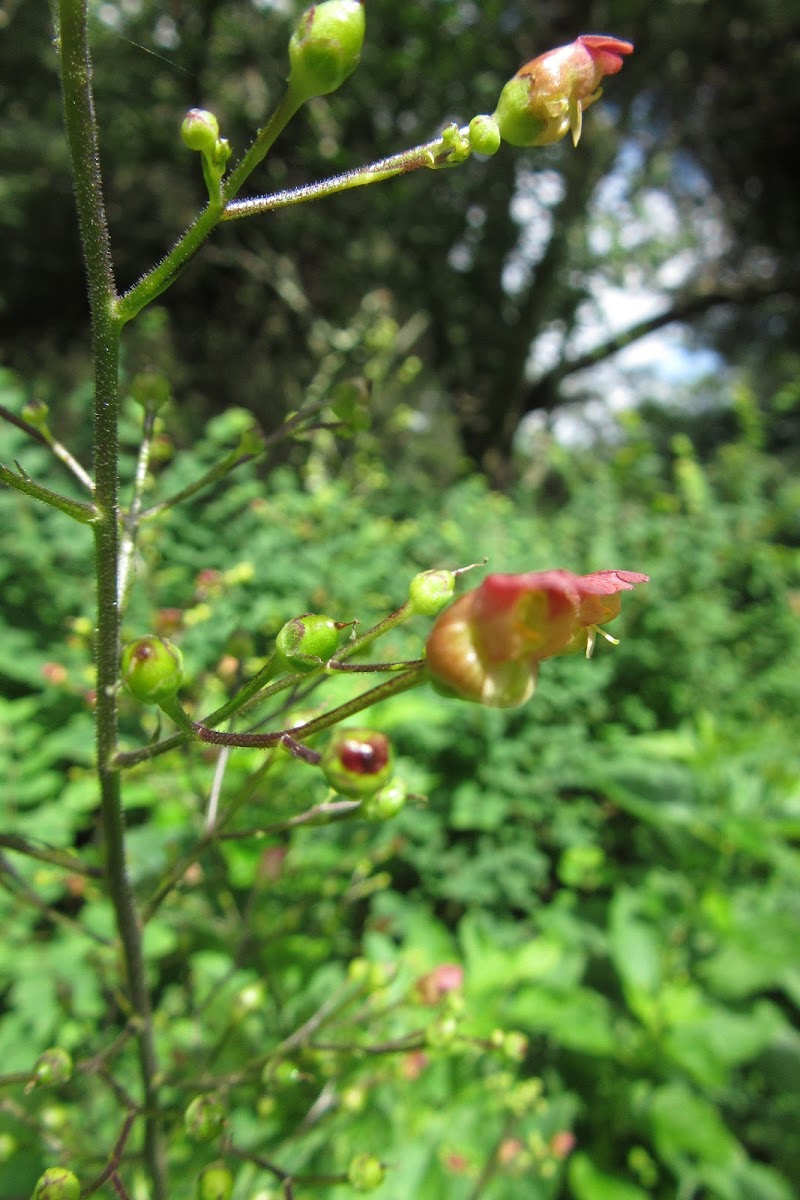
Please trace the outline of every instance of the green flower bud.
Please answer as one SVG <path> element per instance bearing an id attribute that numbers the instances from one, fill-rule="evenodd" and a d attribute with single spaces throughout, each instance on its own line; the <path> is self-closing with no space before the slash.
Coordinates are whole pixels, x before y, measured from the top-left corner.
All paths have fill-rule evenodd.
<path id="1" fill-rule="evenodd" d="M 495 155 L 501 143 L 501 136 L 499 127 L 494 117 L 487 115 L 477 115 L 470 121 L 468 134 L 471 147 L 477 153 L 488 156 Z"/>
<path id="2" fill-rule="evenodd" d="M 0 1163 L 6 1162 L 10 1160 L 17 1150 L 17 1143 L 15 1138 L 10 1133 L 0 1133 Z"/>
<path id="3" fill-rule="evenodd" d="M 292 1088 L 303 1082 L 305 1078 L 300 1068 L 294 1061 L 285 1059 L 276 1064 L 272 1062 L 267 1063 L 262 1072 L 262 1083 L 266 1086 L 270 1086 L 278 1088 Z"/>
<path id="4" fill-rule="evenodd" d="M 300 18 L 289 43 L 290 72 L 289 91 L 302 102 L 313 97 L 329 94 L 339 88 L 358 65 L 365 32 L 364 6 L 357 0 L 325 0 L 306 10 Z"/>
<path id="5" fill-rule="evenodd" d="M 165 405 L 171 398 L 171 390 L 169 382 L 166 376 L 155 370 L 146 370 L 135 375 L 131 381 L 130 386 L 131 398 L 146 411 L 155 413 Z"/>
<path id="6" fill-rule="evenodd" d="M 72 1072 L 72 1060 L 70 1054 L 61 1047 L 52 1047 L 47 1050 L 38 1058 L 34 1068 L 32 1084 L 41 1084 L 49 1086 L 55 1086 L 66 1082 L 70 1079 Z"/>
<path id="7" fill-rule="evenodd" d="M 219 125 L 216 116 L 211 112 L 202 109 L 195 108 L 188 110 L 181 126 L 181 136 L 188 149 L 213 155 L 216 143 L 219 138 Z"/>
<path id="8" fill-rule="evenodd" d="M 166 639 L 152 635 L 147 635 L 127 644 L 123 651 L 121 661 L 121 675 L 123 683 L 134 697 L 145 704 L 159 703 L 173 696 L 179 688 L 183 678 L 182 655 L 179 649 Z"/>
<path id="9" fill-rule="evenodd" d="M 285 661 L 286 669 L 295 672 L 305 672 L 317 669 L 327 661 L 338 647 L 339 637 L 339 626 L 330 618 L 317 614 L 308 613 L 292 619 L 283 626 L 276 637 L 276 652 Z"/>
<path id="10" fill-rule="evenodd" d="M 343 729 L 334 734 L 323 753 L 320 765 L 330 786 L 344 796 L 359 798 L 370 796 L 381 790 L 391 777 L 392 769 L 392 757 L 389 739 L 382 733 L 366 729 Z"/>
<path id="11" fill-rule="evenodd" d="M 516 1031 L 510 1031 L 504 1035 L 502 1046 L 502 1052 L 509 1059 L 516 1062 L 521 1062 L 526 1056 L 529 1044 L 528 1039 L 523 1033 Z"/>
<path id="12" fill-rule="evenodd" d="M 79 1200 L 80 1192 L 80 1184 L 76 1176 L 69 1170 L 59 1167 L 53 1167 L 46 1170 L 40 1177 L 35 1186 L 31 1200 Z"/>
<path id="13" fill-rule="evenodd" d="M 210 1094 L 204 1094 L 194 1098 L 186 1108 L 184 1116 L 185 1131 L 194 1142 L 203 1143 L 210 1141 L 222 1131 L 225 1121 L 225 1111 L 217 1096 Z"/>
<path id="14" fill-rule="evenodd" d="M 416 575 L 411 581 L 409 588 L 409 602 L 417 615 L 434 616 L 451 600 L 454 591 L 456 577 L 454 573 L 446 570 L 430 570 Z"/>
<path id="15" fill-rule="evenodd" d="M 230 1200 L 234 1184 L 234 1177 L 224 1162 L 218 1161 L 207 1165 L 199 1176 L 197 1183 L 197 1200 Z"/>
<path id="16" fill-rule="evenodd" d="M 42 431 L 47 430 L 49 411 L 49 407 L 44 401 L 34 398 L 26 402 L 22 409 L 21 414 L 23 418 L 36 428 Z"/>
<path id="17" fill-rule="evenodd" d="M 362 1192 L 368 1192 L 376 1190 L 381 1184 L 385 1177 L 385 1168 L 379 1159 L 372 1154 L 362 1153 L 353 1158 L 349 1165 L 347 1175 L 350 1183 L 354 1190 Z"/>
<path id="18" fill-rule="evenodd" d="M 407 788 L 403 781 L 396 779 L 389 782 L 373 795 L 369 796 L 364 800 L 360 811 L 367 818 L 371 820 L 387 820 L 397 815 L 405 805 L 407 797 Z"/>

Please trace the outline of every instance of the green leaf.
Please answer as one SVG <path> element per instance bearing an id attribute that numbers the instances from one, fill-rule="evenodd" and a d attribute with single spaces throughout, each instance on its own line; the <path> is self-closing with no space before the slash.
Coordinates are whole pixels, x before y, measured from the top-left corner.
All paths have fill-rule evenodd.
<path id="1" fill-rule="evenodd" d="M 577 1152 L 570 1161 L 568 1175 L 571 1190 L 574 1200 L 648 1200 L 648 1194 L 634 1184 L 617 1175 L 613 1175 L 602 1171 L 596 1166 L 588 1155 L 582 1152 Z"/>

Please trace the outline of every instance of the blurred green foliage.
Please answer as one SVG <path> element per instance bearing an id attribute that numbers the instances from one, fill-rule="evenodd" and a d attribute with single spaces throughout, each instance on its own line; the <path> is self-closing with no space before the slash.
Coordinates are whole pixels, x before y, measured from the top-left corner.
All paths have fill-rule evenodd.
<path id="1" fill-rule="evenodd" d="M 303 470 L 243 465 L 225 484 L 145 524 L 125 636 L 163 630 L 185 653 L 187 708 L 199 714 L 220 703 L 263 659 L 283 622 L 310 609 L 369 625 L 402 602 L 415 571 L 489 558 L 492 570 L 621 568 L 648 571 L 653 582 L 624 603 L 617 649 L 602 645 L 590 664 L 576 658 L 545 662 L 535 699 L 511 714 L 480 709 L 421 690 L 385 703 L 369 720 L 391 735 L 415 802 L 386 825 L 355 819 L 223 841 L 210 848 L 150 916 L 145 941 L 168 1114 L 174 1200 L 192 1197 L 199 1169 L 220 1157 L 218 1140 L 193 1144 L 182 1113 L 198 1093 L 221 1100 L 228 1134 L 252 1161 L 229 1158 L 237 1200 L 281 1195 L 276 1178 L 257 1159 L 328 1183 L 295 1185 L 295 1197 L 352 1195 L 339 1179 L 359 1154 L 376 1152 L 389 1167 L 381 1198 L 573 1200 L 792 1200 L 800 1174 L 800 978 L 796 951 L 800 904 L 800 754 L 797 743 L 800 579 L 797 482 L 765 451 L 757 408 L 742 390 L 733 434 L 700 462 L 685 434 L 668 439 L 640 413 L 616 444 L 584 451 L 536 441 L 513 495 L 494 493 L 476 476 L 443 486 L 432 469 L 431 432 L 406 430 L 391 464 L 380 457 L 381 423 L 399 419 L 376 393 L 376 429 L 360 431 L 354 449 L 327 428 L 305 436 Z M 0 849 L 0 1061 L 0 1198 L 26 1197 L 44 1166 L 63 1161 L 86 1182 L 99 1171 L 120 1129 L 120 1109 L 102 1057 L 123 1029 L 111 911 L 95 878 L 13 854 L 14 835 L 98 861 L 91 709 L 90 537 L 59 514 L 6 491 L 0 494 L 2 596 L 0 766 L 4 794 Z M 176 751 L 128 773 L 125 790 L 131 875 L 143 903 L 200 835 L 219 751 Z M 264 752 L 234 749 L 228 758 L 220 799 L 241 802 L 233 829 L 269 828 L 327 797 L 320 775 L 285 755 L 263 776 Z M 146 500 L 151 504 L 187 485 L 237 442 L 247 418 L 237 411 L 209 422 L 199 442 L 173 456 L 181 421 L 167 409 Z M 68 1049 L 76 1065 L 70 1081 L 24 1092 L 38 1055 L 53 1044 Z M 418 980 L 445 962 L 464 967 L 464 990 L 427 1004 Z M 128 697 L 122 700 L 125 746 L 140 747 L 156 732 L 156 718 Z M 417 618 L 382 641 L 381 658 L 417 655 L 429 624 Z M 11 431 L 11 450 L 34 476 L 47 476 L 47 453 Z M 121 1044 L 114 1059 L 117 1087 L 137 1086 L 134 1049 Z M 1 402 L 19 412 L 27 390 L 7 372 Z M 324 698 L 316 690 L 297 697 L 296 711 L 312 711 Z M 334 681 L 324 694 L 351 695 L 352 681 Z M 131 406 L 125 436 L 135 444 L 135 409 Z"/>

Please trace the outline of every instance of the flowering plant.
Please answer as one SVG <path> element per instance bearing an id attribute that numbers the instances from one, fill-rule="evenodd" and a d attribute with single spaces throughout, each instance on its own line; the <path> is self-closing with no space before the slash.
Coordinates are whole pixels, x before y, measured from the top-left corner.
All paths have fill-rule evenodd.
<path id="1" fill-rule="evenodd" d="M 0 465 L 0 483 L 52 509 L 94 537 L 95 620 L 85 619 L 85 637 L 92 640 L 96 794 L 88 806 L 99 815 L 97 839 L 82 827 L 73 847 L 47 844 L 48 828 L 0 830 L 0 847 L 67 873 L 64 893 L 31 873 L 32 885 L 0 856 L 0 881 L 55 927 L 100 942 L 102 954 L 76 960 L 97 970 L 94 992 L 114 1001 L 74 1065 L 67 1047 L 51 1046 L 25 1072 L 0 1075 L 1 1087 L 73 1086 L 88 1118 L 54 1134 L 44 1115 L 19 1113 L 19 1126 L 39 1131 L 42 1146 L 22 1153 L 22 1172 L 55 1146 L 70 1165 L 48 1167 L 33 1189 L 36 1200 L 76 1200 L 111 1188 L 118 1197 L 186 1195 L 195 1144 L 223 1158 L 193 1163 L 198 1200 L 227 1200 L 248 1190 L 253 1167 L 273 1176 L 287 1198 L 304 1183 L 371 1191 L 381 1185 L 385 1168 L 375 1154 L 330 1155 L 336 1174 L 296 1174 L 294 1164 L 306 1162 L 291 1143 L 341 1098 L 341 1110 L 359 1105 L 359 1088 L 346 1087 L 348 1043 L 324 1059 L 313 1039 L 327 1023 L 349 1030 L 353 1062 L 369 1051 L 418 1055 L 462 1044 L 518 1064 L 528 1049 L 524 1034 L 497 1030 L 488 1040 L 459 1032 L 464 971 L 460 963 L 443 962 L 420 977 L 410 995 L 413 1006 L 437 1010 L 419 1028 L 396 1037 L 398 1005 L 387 993 L 388 971 L 353 960 L 341 987 L 291 1031 L 311 992 L 266 1001 L 260 980 L 244 982 L 221 1030 L 215 1013 L 229 1006 L 215 983 L 199 1005 L 195 996 L 207 942 L 206 922 L 167 915 L 158 932 L 162 905 L 184 903 L 183 885 L 202 878 L 202 861 L 213 851 L 220 870 L 228 869 L 222 844 L 270 841 L 254 870 L 252 898 L 241 914 L 233 894 L 212 910 L 228 914 L 213 937 L 238 939 L 220 988 L 235 987 L 245 951 L 263 969 L 255 922 L 262 883 L 277 884 L 289 849 L 283 838 L 297 829 L 346 820 L 387 821 L 419 798 L 395 772 L 396 757 L 385 733 L 349 721 L 380 702 L 432 681 L 459 696 L 498 706 L 519 704 L 530 695 L 541 659 L 593 643 L 595 630 L 619 613 L 619 594 L 647 578 L 627 571 L 579 577 L 560 570 L 519 576 L 495 575 L 445 609 L 430 634 L 427 659 L 379 661 L 374 645 L 407 619 L 436 617 L 450 603 L 459 571 L 425 570 L 412 579 L 405 603 L 362 631 L 355 620 L 306 611 L 285 621 L 264 659 L 251 668 L 251 631 L 232 632 L 211 693 L 222 701 L 208 711 L 190 650 L 185 671 L 179 641 L 189 613 L 162 607 L 149 631 L 121 646 L 149 522 L 205 492 L 279 441 L 329 429 L 357 436 L 365 427 L 361 388 L 336 379 L 338 367 L 268 436 L 248 423 L 231 449 L 176 491 L 147 503 L 170 391 L 166 376 L 147 370 L 126 381 L 122 332 L 166 292 L 221 225 L 423 170 L 463 166 L 473 153 L 493 154 L 503 140 L 522 146 L 549 144 L 570 130 L 577 142 L 583 109 L 598 98 L 600 79 L 619 70 L 629 43 L 590 35 L 530 62 L 503 90 L 495 116 L 479 115 L 462 128 L 452 122 L 430 140 L 326 179 L 261 195 L 242 192 L 298 110 L 343 85 L 359 62 L 367 21 L 363 0 L 320 0 L 300 15 L 288 44 L 288 80 L 276 106 L 239 158 L 212 111 L 193 107 L 177 124 L 184 149 L 194 155 L 208 198 L 170 251 L 123 291 L 118 282 L 102 174 L 89 33 L 95 7 L 86 0 L 52 0 L 65 123 L 91 308 L 94 432 L 92 472 L 50 430 L 46 405 L 2 416 L 69 470 L 82 498 L 42 485 L 23 468 Z M 147 832 L 159 849 L 145 870 L 124 818 L 142 783 L 127 783 L 127 772 L 191 743 L 214 763 L 200 820 L 195 786 L 179 799 L 159 783 L 150 796 L 165 799 L 182 823 L 179 849 L 157 822 Z M 282 776 L 287 753 L 316 772 L 308 808 L 285 815 Z M 161 976 L 159 945 L 172 945 L 171 921 L 200 932 L 181 941 L 191 982 L 172 991 L 173 965 Z M 303 1120 L 279 1091 L 308 1079 L 306 1067 L 327 1080 Z M 137 404 L 140 435 L 135 464 L 123 465 L 129 427 L 121 425 L 128 393 Z M 389 877 L 384 871 L 362 879 L 362 853 L 342 901 L 349 904 Z M 374 687 L 320 700 L 326 681 L 375 675 Z M 275 1162 L 250 1137 L 258 1081 L 274 1093 L 257 1100 Z M 130 699 L 160 711 L 143 717 L 139 746 L 126 746 Z M 197 577 L 197 598 L 210 597 L 230 574 L 208 568 Z M 255 768 L 229 769 L 232 748 L 266 752 Z M 325 928 L 337 885 L 333 878 L 319 882 Z M 77 1041 L 70 987 L 63 991 L 70 1044 Z M 113 1139 L 102 1121 L 119 1105 L 125 1110 Z M 219 1057 L 230 1045 L 242 1061 L 232 1073 Z M 102 1079 L 113 1100 L 95 1102 L 93 1076 Z M 302 973 L 287 952 L 287 993 Z M 300 924 L 294 899 L 285 927 L 289 939 Z M 51 662 L 47 679 L 58 686 L 67 670 Z M 65 959 L 55 941 L 52 963 L 73 962 L 72 943 Z M 385 1015 L 391 1023 L 391 1039 L 375 1034 Z M 0 1162 L 16 1150 L 1 1136 Z M 163 1034 L 172 1023 L 182 1031 L 172 1043 Z M 409 1072 L 422 1070 L 418 1057 L 409 1059 Z M 529 1087 L 525 1106 L 539 1099 Z"/>
<path id="2" fill-rule="evenodd" d="M 620 614 L 621 593 L 649 580 L 646 574 L 609 569 L 582 576 L 559 569 L 524 574 L 492 574 L 477 588 L 465 594 L 439 616 L 428 638 L 426 649 L 427 670 L 435 682 L 457 696 L 495 707 L 515 707 L 529 698 L 534 689 L 540 660 L 584 648 L 590 657 L 598 631 L 611 642 L 615 640 L 598 628 Z"/>

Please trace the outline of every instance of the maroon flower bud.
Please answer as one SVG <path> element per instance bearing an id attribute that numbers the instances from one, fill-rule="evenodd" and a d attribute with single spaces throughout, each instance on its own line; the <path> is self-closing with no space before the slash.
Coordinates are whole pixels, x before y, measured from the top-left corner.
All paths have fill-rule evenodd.
<path id="1" fill-rule="evenodd" d="M 367 729 L 343 729 L 336 732 L 323 753 L 320 765 L 331 787 L 343 795 L 355 798 L 362 798 L 375 794 L 389 781 L 392 771 L 392 757 L 389 739 L 382 733 Z"/>

